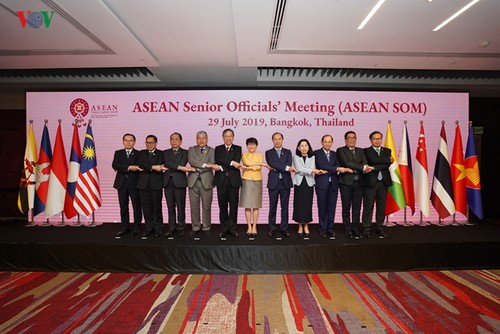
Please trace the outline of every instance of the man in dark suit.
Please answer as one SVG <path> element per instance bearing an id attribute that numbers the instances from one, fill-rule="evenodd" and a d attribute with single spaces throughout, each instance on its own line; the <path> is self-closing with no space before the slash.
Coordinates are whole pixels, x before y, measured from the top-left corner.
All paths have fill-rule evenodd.
<path id="1" fill-rule="evenodd" d="M 137 185 L 139 192 L 144 217 L 146 225 L 146 231 L 141 238 L 146 239 L 150 235 L 154 233 L 155 237 L 160 237 L 163 223 L 162 210 L 162 197 L 163 175 L 164 166 L 163 165 L 163 152 L 157 149 L 157 137 L 149 134 L 146 138 L 146 150 L 140 150 L 138 164 L 142 170 L 139 174 Z"/>
<path id="2" fill-rule="evenodd" d="M 385 210 L 387 194 L 387 190 L 392 184 L 389 168 L 393 161 L 391 154 L 391 150 L 381 146 L 383 134 L 378 131 L 374 131 L 369 136 L 372 146 L 364 149 L 368 165 L 373 167 L 372 171 L 364 175 L 363 180 L 363 192 L 364 196 L 363 205 L 363 213 L 362 217 L 364 229 L 363 233 L 364 237 L 370 238 L 370 232 L 372 221 L 374 202 L 376 202 L 376 227 L 375 231 L 379 238 L 385 238 L 388 236 L 384 233 L 383 226 L 385 215 Z"/>
<path id="3" fill-rule="evenodd" d="M 132 237 L 140 233 L 140 227 L 142 216 L 139 195 L 137 188 L 138 172 L 141 170 L 137 164 L 137 159 L 140 152 L 134 148 L 136 140 L 134 134 L 127 133 L 122 137 L 124 148 L 119 150 L 115 151 L 112 166 L 116 173 L 113 187 L 118 190 L 118 197 L 120 209 L 120 214 L 122 230 L 116 234 L 116 239 L 131 232 Z M 134 220 L 132 227 L 130 226 L 129 203 L 129 198 L 132 204 Z"/>
<path id="4" fill-rule="evenodd" d="M 340 166 L 335 152 L 331 150 L 333 143 L 333 137 L 330 135 L 324 135 L 321 140 L 322 148 L 317 150 L 314 152 L 316 168 L 323 172 L 315 176 L 315 183 L 317 199 L 319 226 L 319 232 L 322 237 L 330 236 L 331 238 L 335 238 L 334 225 L 334 220 L 335 216 L 339 184 L 337 172 L 345 171 L 345 169 Z"/>
<path id="5" fill-rule="evenodd" d="M 346 233 L 351 238 L 360 239 L 359 230 L 363 189 L 361 184 L 364 173 L 369 173 L 374 167 L 368 166 L 365 154 L 362 148 L 356 147 L 357 137 L 355 131 L 347 131 L 344 136 L 346 146 L 337 148 L 337 156 L 341 166 L 348 168 L 352 171 L 339 175 L 340 190 L 342 205 L 342 218 Z"/>
<path id="6" fill-rule="evenodd" d="M 281 204 L 281 219 L 280 226 L 281 234 L 286 237 L 291 236 L 287 230 L 289 217 L 289 206 L 290 190 L 293 186 L 291 172 L 295 172 L 295 169 L 292 165 L 292 155 L 291 151 L 282 147 L 284 138 L 281 133 L 277 132 L 272 135 L 272 138 L 274 147 L 265 152 L 266 161 L 270 169 L 268 176 L 267 186 L 269 195 L 269 210 L 268 221 L 270 229 L 269 236 L 274 238 L 277 228 L 276 221 L 278 198 Z"/>
<path id="7" fill-rule="evenodd" d="M 186 166 L 188 162 L 188 157 L 187 150 L 181 148 L 182 140 L 182 134 L 175 132 L 170 135 L 170 142 L 171 148 L 164 151 L 163 156 L 165 171 L 163 175 L 163 184 L 165 197 L 167 202 L 168 212 L 168 222 L 169 228 L 165 237 L 171 237 L 177 231 L 177 236 L 182 237 L 184 234 L 186 219 L 185 215 L 186 197 L 187 179 L 186 172 L 190 171 L 194 171 L 194 168 Z"/>
<path id="8" fill-rule="evenodd" d="M 213 185 L 217 187 L 217 194 L 219 210 L 219 217 L 221 228 L 220 238 L 224 238 L 228 233 L 237 239 L 239 233 L 236 231 L 238 210 L 239 190 L 242 184 L 240 169 L 239 171 L 242 152 L 241 146 L 233 145 L 234 135 L 233 129 L 225 129 L 222 135 L 224 144 L 220 145 L 215 148 L 215 173 L 213 181 Z"/>

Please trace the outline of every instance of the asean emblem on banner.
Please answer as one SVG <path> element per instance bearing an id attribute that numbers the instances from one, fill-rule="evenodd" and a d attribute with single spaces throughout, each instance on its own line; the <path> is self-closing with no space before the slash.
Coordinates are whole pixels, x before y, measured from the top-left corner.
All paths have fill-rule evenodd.
<path id="1" fill-rule="evenodd" d="M 89 105 L 87 101 L 81 98 L 77 98 L 71 102 L 69 109 L 71 114 L 76 120 L 76 125 L 79 127 L 88 125 L 86 124 L 84 117 L 88 114 L 89 110 Z M 75 123 L 71 124 L 75 126 Z"/>

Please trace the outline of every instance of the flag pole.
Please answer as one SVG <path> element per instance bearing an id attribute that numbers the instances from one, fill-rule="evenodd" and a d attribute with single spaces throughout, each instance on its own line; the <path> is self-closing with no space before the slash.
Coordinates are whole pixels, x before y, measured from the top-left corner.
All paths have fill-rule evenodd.
<path id="1" fill-rule="evenodd" d="M 418 210 L 420 211 L 420 216 L 419 225 L 422 226 L 427 226 L 431 225 L 429 221 L 424 221 L 423 218 L 423 214 L 422 210 Z"/>
<path id="2" fill-rule="evenodd" d="M 413 223 L 411 221 L 407 221 L 407 206 L 405 206 L 404 211 L 404 221 L 403 226 L 409 227 L 407 226 L 413 226 Z"/>
<path id="3" fill-rule="evenodd" d="M 90 227 L 96 227 L 95 220 L 95 214 L 96 213 L 92 212 L 92 219 L 89 225 L 87 226 Z"/>

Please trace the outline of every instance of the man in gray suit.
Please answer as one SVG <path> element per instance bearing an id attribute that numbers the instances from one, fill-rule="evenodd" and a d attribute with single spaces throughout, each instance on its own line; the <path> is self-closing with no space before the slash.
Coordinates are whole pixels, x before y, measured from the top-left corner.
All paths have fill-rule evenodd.
<path id="1" fill-rule="evenodd" d="M 211 209 L 213 194 L 213 170 L 215 163 L 215 150 L 207 145 L 208 141 L 208 134 L 204 131 L 198 131 L 196 135 L 196 141 L 197 145 L 189 148 L 188 153 L 188 163 L 196 170 L 188 173 L 188 182 L 190 206 L 191 216 L 192 230 L 189 235 L 194 236 L 202 229 L 206 235 L 210 235 L 211 219 Z M 202 218 L 200 214 L 200 200 L 202 208 Z"/>

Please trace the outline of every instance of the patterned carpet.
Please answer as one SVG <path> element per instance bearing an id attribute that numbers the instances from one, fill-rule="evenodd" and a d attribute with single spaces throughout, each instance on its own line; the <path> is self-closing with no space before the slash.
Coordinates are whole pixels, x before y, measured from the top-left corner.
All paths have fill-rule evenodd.
<path id="1" fill-rule="evenodd" d="M 499 271 L 468 270 L 464 271 L 433 271 L 378 273 L 263 275 L 175 275 L 106 273 L 0 272 L 0 333 L 239 333 L 500 333 L 500 306 Z"/>

